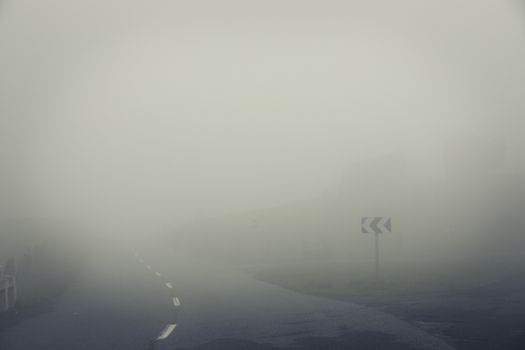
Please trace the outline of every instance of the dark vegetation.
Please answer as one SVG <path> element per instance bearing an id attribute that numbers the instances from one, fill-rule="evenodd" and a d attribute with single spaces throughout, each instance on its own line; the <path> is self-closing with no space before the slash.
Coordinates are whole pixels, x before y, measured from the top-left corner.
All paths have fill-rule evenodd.
<path id="1" fill-rule="evenodd" d="M 16 264 L 16 273 L 18 296 L 15 307 L 4 313 L 0 313 L 0 331 L 4 328 L 14 324 L 21 320 L 53 309 L 54 303 L 67 289 L 75 280 L 82 270 L 81 259 L 85 252 L 83 252 L 67 238 L 62 236 L 54 236 L 40 244 L 28 247 L 25 253 L 15 258 Z"/>
<path id="2" fill-rule="evenodd" d="M 402 319 L 436 336 L 440 337 L 460 350 L 525 349 L 525 296 L 522 292 L 525 288 L 525 269 L 518 265 L 497 265 L 492 261 L 483 262 L 477 261 L 463 262 L 421 263 L 397 263 L 384 266 L 382 276 L 379 281 L 375 279 L 372 264 L 328 264 L 296 265 L 260 268 L 252 273 L 257 278 L 302 293 L 357 303 L 382 310 Z"/>

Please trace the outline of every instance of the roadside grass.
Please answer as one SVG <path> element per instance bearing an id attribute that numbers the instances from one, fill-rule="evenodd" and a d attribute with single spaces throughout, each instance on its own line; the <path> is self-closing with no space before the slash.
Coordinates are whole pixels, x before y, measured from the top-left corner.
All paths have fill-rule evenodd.
<path id="1" fill-rule="evenodd" d="M 315 263 L 271 266 L 252 272 L 253 276 L 260 280 L 287 288 L 301 293 L 338 298 L 354 298 L 393 295 L 407 295 L 432 293 L 445 291 L 449 292 L 483 285 L 502 277 L 501 272 L 496 272 L 474 263 L 457 262 L 395 262 L 382 267 L 378 278 L 376 278 L 373 262 L 335 263 Z"/>
<path id="2" fill-rule="evenodd" d="M 459 349 L 471 350 L 514 349 L 525 349 L 525 335 L 523 324 L 525 309 L 525 298 L 523 292 L 525 285 L 525 266 L 508 260 L 504 261 L 496 259 L 466 260 L 460 261 L 444 261 L 392 262 L 382 267 L 380 279 L 376 280 L 373 262 L 335 263 L 311 263 L 265 266 L 252 271 L 253 276 L 260 280 L 293 290 L 299 293 L 352 302 L 374 308 L 393 315 L 431 334 L 439 337 Z"/>

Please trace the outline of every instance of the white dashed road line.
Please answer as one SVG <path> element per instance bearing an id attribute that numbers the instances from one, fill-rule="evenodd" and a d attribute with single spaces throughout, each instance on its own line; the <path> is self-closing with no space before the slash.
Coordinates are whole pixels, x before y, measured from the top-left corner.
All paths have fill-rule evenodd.
<path id="1" fill-rule="evenodd" d="M 172 333 L 176 326 L 176 324 L 168 324 L 161 333 L 158 337 L 157 340 L 162 340 L 167 338 Z"/>
<path id="2" fill-rule="evenodd" d="M 163 340 L 169 337 L 172 332 L 176 328 L 177 324 L 168 324 L 162 331 L 156 340 Z M 173 297 L 172 300 L 174 307 L 180 307 L 181 303 L 178 297 Z M 139 258 L 138 254 L 134 253 L 135 256 L 141 264 L 145 264 L 145 261 L 141 258 Z M 164 283 L 168 289 L 173 289 L 173 285 L 169 282 Z M 155 273 L 157 277 L 162 277 L 162 274 L 160 272 L 156 271 Z M 148 265 L 146 266 L 148 270 L 152 271 L 152 265 Z"/>

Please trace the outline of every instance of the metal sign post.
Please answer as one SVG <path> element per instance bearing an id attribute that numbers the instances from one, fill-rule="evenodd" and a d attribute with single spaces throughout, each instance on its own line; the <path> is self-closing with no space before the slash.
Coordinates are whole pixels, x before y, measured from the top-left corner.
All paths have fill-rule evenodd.
<path id="1" fill-rule="evenodd" d="M 379 273 L 379 234 L 377 233 L 374 234 L 375 238 L 375 273 L 376 279 L 378 282 L 380 278 Z"/>
<path id="2" fill-rule="evenodd" d="M 362 233 L 373 233 L 375 237 L 375 270 L 376 280 L 379 281 L 380 279 L 379 250 L 379 233 L 391 233 L 391 217 L 362 217 L 361 222 L 361 229 Z"/>

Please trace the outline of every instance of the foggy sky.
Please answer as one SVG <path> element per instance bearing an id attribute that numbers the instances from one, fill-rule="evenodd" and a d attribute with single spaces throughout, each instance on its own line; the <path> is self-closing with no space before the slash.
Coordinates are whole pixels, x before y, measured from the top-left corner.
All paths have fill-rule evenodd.
<path id="1" fill-rule="evenodd" d="M 20 211 L 55 218 L 77 218 L 140 230 L 162 223 L 174 224 L 192 218 L 271 206 L 337 189 L 344 168 L 353 162 L 389 152 L 403 152 L 425 172 L 434 175 L 442 171 L 441 152 L 446 139 L 470 133 L 488 133 L 504 137 L 508 144 L 508 167 L 524 168 L 520 151 L 525 146 L 521 132 L 524 111 L 525 63 L 524 17 L 515 2 L 498 0 L 393 1 L 60 1 L 5 1 L 0 8 L 0 107 L 4 165 L 3 192 L 20 199 Z"/>

